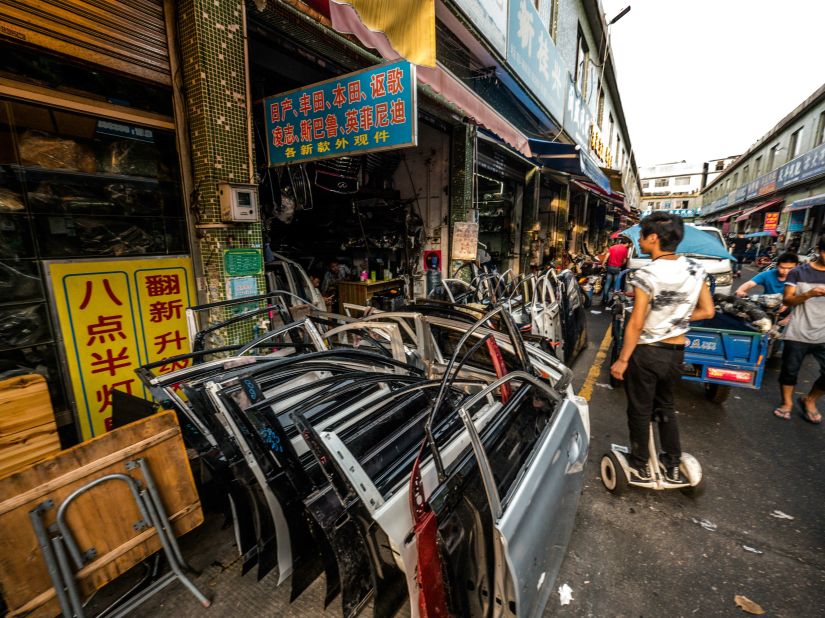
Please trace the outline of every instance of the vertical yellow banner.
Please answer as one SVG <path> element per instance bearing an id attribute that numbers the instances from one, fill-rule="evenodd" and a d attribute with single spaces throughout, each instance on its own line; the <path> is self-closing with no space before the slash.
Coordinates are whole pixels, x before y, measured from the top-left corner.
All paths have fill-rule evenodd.
<path id="1" fill-rule="evenodd" d="M 190 348 L 184 312 L 195 299 L 191 262 L 186 256 L 137 260 L 123 259 L 100 261 L 53 262 L 47 264 L 52 287 L 53 303 L 62 336 L 79 427 L 84 440 L 110 430 L 112 391 L 117 390 L 145 398 L 151 398 L 133 371 L 140 365 L 188 353 Z M 189 362 L 177 362 L 160 367 L 159 373 L 185 367 Z"/>

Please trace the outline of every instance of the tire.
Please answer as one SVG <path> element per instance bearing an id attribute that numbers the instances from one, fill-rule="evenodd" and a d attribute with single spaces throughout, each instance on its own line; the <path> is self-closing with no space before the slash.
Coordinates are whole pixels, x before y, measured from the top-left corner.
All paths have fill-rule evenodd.
<path id="1" fill-rule="evenodd" d="M 714 403 L 721 404 L 726 401 L 730 393 L 731 387 L 714 383 L 708 383 L 704 385 L 705 395 L 706 399 Z"/>
<path id="2" fill-rule="evenodd" d="M 705 493 L 706 486 L 705 477 L 703 473 L 701 480 L 697 485 L 685 487 L 680 490 L 684 495 L 692 497 L 698 497 Z"/>
<path id="3" fill-rule="evenodd" d="M 600 464 L 600 478 L 606 490 L 614 495 L 619 496 L 623 494 L 629 487 L 629 483 L 622 467 L 618 459 L 614 453 L 611 451 L 603 455 Z"/>

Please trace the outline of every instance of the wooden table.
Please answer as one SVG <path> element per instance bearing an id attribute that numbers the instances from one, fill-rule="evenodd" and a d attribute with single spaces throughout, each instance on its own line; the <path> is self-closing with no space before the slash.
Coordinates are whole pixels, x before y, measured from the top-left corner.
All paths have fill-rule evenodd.
<path id="1" fill-rule="evenodd" d="M 338 307 L 339 313 L 344 313 L 344 304 L 369 305 L 370 301 L 374 295 L 393 289 L 400 288 L 403 290 L 404 282 L 403 278 L 395 278 L 395 279 L 375 281 L 339 281 L 337 285 L 338 293 Z"/>

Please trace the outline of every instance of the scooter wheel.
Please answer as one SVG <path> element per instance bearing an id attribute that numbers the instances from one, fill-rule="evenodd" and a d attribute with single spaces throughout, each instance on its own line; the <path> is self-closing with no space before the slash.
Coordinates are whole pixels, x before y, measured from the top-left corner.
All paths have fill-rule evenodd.
<path id="1" fill-rule="evenodd" d="M 609 452 L 602 456 L 600 467 L 600 472 L 601 480 L 606 489 L 611 493 L 618 496 L 625 492 L 629 486 L 628 480 L 618 459 L 613 452 Z"/>
<path id="2" fill-rule="evenodd" d="M 685 487 L 679 490 L 685 495 L 692 497 L 696 497 L 700 496 L 704 493 L 706 486 L 704 474 L 700 481 L 696 485 Z"/>

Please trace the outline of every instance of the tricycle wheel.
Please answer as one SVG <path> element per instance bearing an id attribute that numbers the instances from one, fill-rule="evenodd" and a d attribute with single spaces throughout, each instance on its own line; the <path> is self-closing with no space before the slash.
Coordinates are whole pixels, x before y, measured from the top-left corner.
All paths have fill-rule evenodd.
<path id="1" fill-rule="evenodd" d="M 712 402 L 720 404 L 725 402 L 729 396 L 731 387 L 714 383 L 709 383 L 704 385 L 706 399 Z"/>

